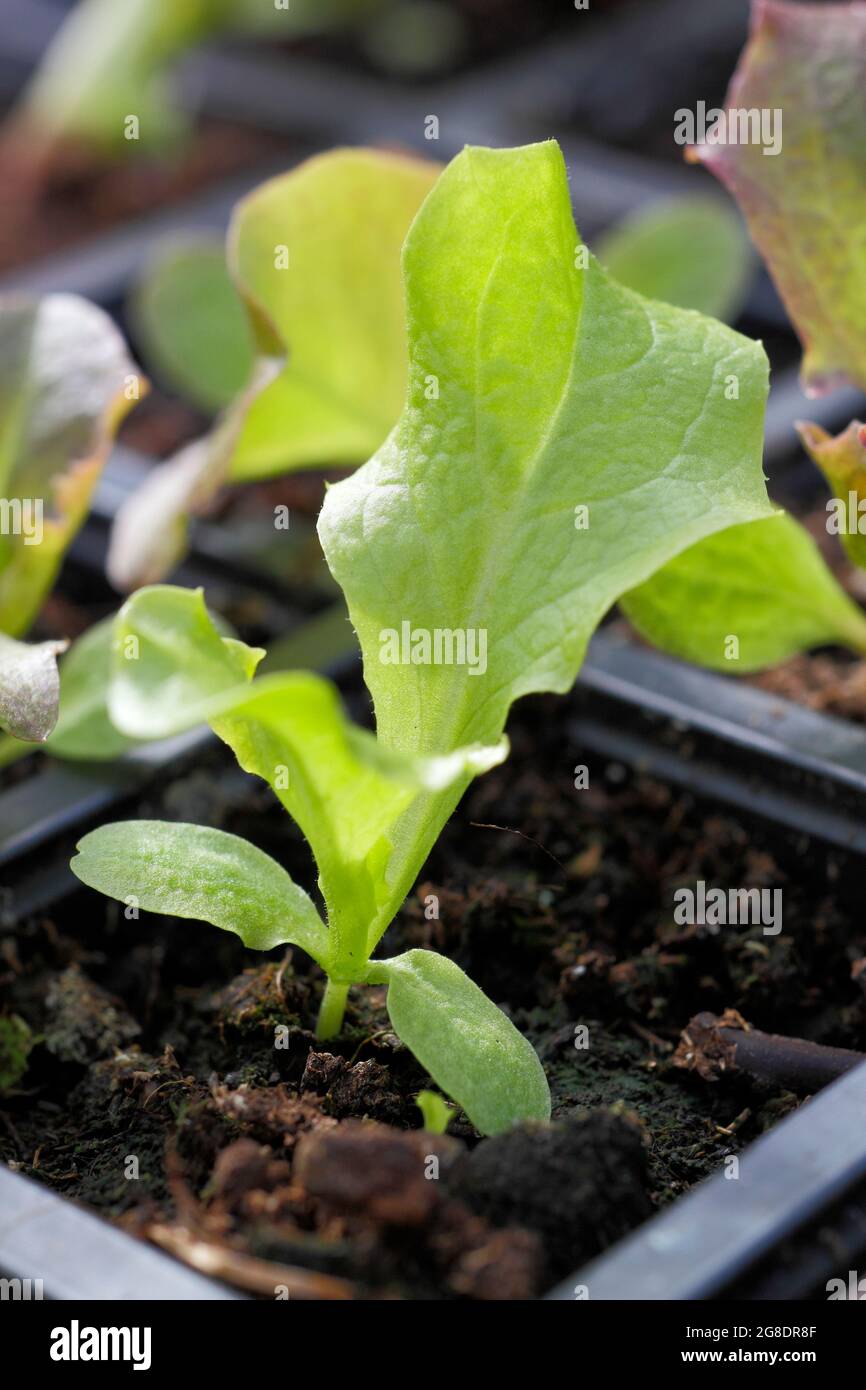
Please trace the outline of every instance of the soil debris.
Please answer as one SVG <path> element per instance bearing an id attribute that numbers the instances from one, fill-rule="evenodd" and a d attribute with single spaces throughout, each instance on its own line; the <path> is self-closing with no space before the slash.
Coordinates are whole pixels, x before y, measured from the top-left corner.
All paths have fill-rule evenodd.
<path id="1" fill-rule="evenodd" d="M 385 1123 L 402 1124 L 405 1111 L 405 1097 L 393 1087 L 391 1075 L 387 1067 L 373 1058 L 352 1064 L 344 1058 L 324 1052 L 310 1051 L 301 1082 L 302 1089 L 322 1095 L 325 1112 L 340 1119 L 366 1116 Z"/>
<path id="2" fill-rule="evenodd" d="M 296 1151 L 293 1177 L 312 1196 L 342 1210 L 365 1212 L 375 1221 L 398 1226 L 419 1226 L 428 1220 L 440 1199 L 439 1168 L 449 1169 L 463 1148 L 458 1140 L 420 1131 L 406 1133 L 373 1123 L 346 1121 L 335 1130 L 316 1132 L 301 1139 Z"/>
<path id="3" fill-rule="evenodd" d="M 45 1046 L 59 1061 L 83 1064 L 92 1063 L 108 1056 L 141 1034 L 140 1027 L 119 1002 L 87 977 L 78 965 L 70 965 L 49 984 L 46 999 L 47 1020 L 45 1030 Z"/>
<path id="4" fill-rule="evenodd" d="M 647 1166 L 642 1133 L 633 1120 L 604 1109 L 573 1116 L 550 1127 L 525 1126 L 484 1141 L 459 1160 L 448 1180 L 449 1189 L 475 1211 L 499 1226 L 520 1224 L 539 1235 L 551 1279 L 562 1278 L 645 1219 L 651 1208 L 647 1190 Z"/>

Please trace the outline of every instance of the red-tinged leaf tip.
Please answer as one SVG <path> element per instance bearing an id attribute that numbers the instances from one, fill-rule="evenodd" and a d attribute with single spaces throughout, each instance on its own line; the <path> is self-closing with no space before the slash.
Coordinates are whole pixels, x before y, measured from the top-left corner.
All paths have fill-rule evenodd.
<path id="1" fill-rule="evenodd" d="M 759 134 L 738 122 L 736 137 L 719 146 L 708 137 L 697 159 L 718 176 L 738 202 L 804 347 L 803 385 L 807 396 L 822 396 L 847 383 L 866 387 L 866 339 L 861 328 L 866 310 L 866 282 L 861 229 L 866 211 L 866 148 L 857 136 L 866 121 L 866 85 L 861 81 L 866 54 L 866 4 L 802 4 L 779 0 L 753 0 L 750 34 L 725 98 L 725 112 L 760 116 Z"/>

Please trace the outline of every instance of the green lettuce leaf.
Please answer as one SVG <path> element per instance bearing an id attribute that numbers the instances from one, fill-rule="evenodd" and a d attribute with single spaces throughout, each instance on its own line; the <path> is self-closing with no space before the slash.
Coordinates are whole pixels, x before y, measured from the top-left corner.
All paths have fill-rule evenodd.
<path id="1" fill-rule="evenodd" d="M 504 1014 L 450 959 L 429 950 L 413 950 L 386 961 L 372 963 L 369 980 L 388 984 L 387 1007 L 394 1029 L 442 1089 L 463 1107 L 481 1133 L 497 1134 L 522 1121 L 546 1122 L 550 1117 L 551 1102 L 544 1070 L 529 1041 L 517 1031 Z"/>
<path id="2" fill-rule="evenodd" d="M 413 224 L 404 252 L 410 347 L 410 390 L 405 412 L 387 442 L 363 468 L 328 491 L 318 527 L 328 562 L 344 592 L 363 651 L 366 680 L 374 699 L 380 742 L 416 754 L 499 740 L 511 701 L 536 690 L 566 691 L 574 680 L 593 629 L 617 598 L 704 535 L 770 513 L 760 464 L 768 363 L 760 346 L 697 314 L 643 299 L 612 282 L 593 258 L 583 270 L 562 156 L 553 142 L 514 150 L 467 149 L 448 166 Z M 414 806 L 400 828 L 388 911 L 401 899 L 463 788 L 456 786 L 450 795 Z M 390 661 L 391 633 L 400 635 L 455 631 L 487 645 L 484 665 Z"/>
<path id="3" fill-rule="evenodd" d="M 60 711 L 56 726 L 47 742 L 46 751 L 56 757 L 102 761 L 112 761 L 127 751 L 134 743 L 114 726 L 109 717 L 106 702 L 113 644 L 114 621 L 112 617 L 95 624 L 74 642 L 60 663 Z"/>
<path id="4" fill-rule="evenodd" d="M 207 413 L 226 407 L 241 391 L 252 370 L 254 350 L 252 332 L 239 295 L 230 274 L 222 246 L 207 239 L 160 244 L 130 298 L 129 310 L 142 356 L 164 382 Z"/>
<path id="5" fill-rule="evenodd" d="M 142 910 L 205 921 L 239 936 L 247 948 L 266 951 L 283 944 L 297 944 L 321 964 L 329 958 L 327 930 L 310 898 L 272 858 L 242 838 L 222 831 L 191 824 L 140 820 L 107 825 L 82 837 L 70 867 L 83 883 Z"/>
<path id="6" fill-rule="evenodd" d="M 111 544 L 108 573 L 116 587 L 125 590 L 163 578 L 183 553 L 188 515 L 204 506 L 221 485 L 317 466 L 354 465 L 366 459 L 386 437 L 402 407 L 406 388 L 406 342 L 399 255 L 409 224 L 439 172 L 439 165 L 383 151 L 346 148 L 318 156 L 255 190 L 235 210 L 228 238 L 228 268 L 247 317 L 240 320 L 212 263 L 203 266 L 156 327 L 154 306 L 171 300 L 175 272 L 158 267 L 139 289 L 137 303 L 148 306 L 145 345 L 150 342 L 156 361 L 174 371 L 175 385 L 182 385 L 177 363 L 198 397 L 229 388 L 253 342 L 259 358 L 242 393 L 233 399 L 215 430 L 154 471 L 118 514 Z"/>
<path id="7" fill-rule="evenodd" d="M 371 925 L 380 914 L 393 825 L 421 792 L 439 794 L 502 761 L 508 749 L 502 738 L 492 747 L 469 746 L 438 756 L 412 758 L 381 747 L 374 736 L 346 719 L 335 688 L 326 679 L 307 673 L 275 674 L 250 681 L 263 652 L 222 636 L 211 621 L 201 593 L 164 586 L 138 591 L 122 608 L 116 620 L 114 662 L 107 707 L 118 730 L 130 737 L 164 738 L 205 721 L 233 750 L 243 768 L 265 779 L 303 831 L 315 855 L 336 953 L 344 979 L 362 967 L 379 936 L 368 940 Z"/>
<path id="8" fill-rule="evenodd" d="M 810 394 L 821 394 L 848 380 L 866 389 L 866 240 L 863 233 L 866 218 L 866 8 L 863 4 L 833 5 L 785 3 L 781 0 L 753 0 L 752 31 L 727 95 L 725 126 L 693 152 L 735 195 L 804 345 L 803 381 Z M 739 112 L 738 123 L 751 112 L 768 121 L 767 139 L 744 141 L 730 131 L 731 111 Z M 773 154 L 773 139 L 772 118 L 781 144 Z"/>
<path id="9" fill-rule="evenodd" d="M 866 653 L 866 617 L 833 577 L 808 533 L 792 517 L 782 514 L 732 528 L 704 540 L 674 559 L 652 578 L 620 599 L 621 607 L 637 630 L 656 646 L 688 661 L 732 674 L 743 674 L 777 664 L 798 652 L 836 642 Z"/>

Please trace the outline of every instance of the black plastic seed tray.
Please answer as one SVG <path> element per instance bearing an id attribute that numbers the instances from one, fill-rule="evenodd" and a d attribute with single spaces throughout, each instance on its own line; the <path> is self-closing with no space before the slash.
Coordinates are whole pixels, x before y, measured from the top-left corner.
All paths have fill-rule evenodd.
<path id="1" fill-rule="evenodd" d="M 182 89 L 203 113 L 277 132 L 286 139 L 286 157 L 218 184 L 194 198 L 108 232 L 0 278 L 0 291 L 76 290 L 118 311 L 141 261 L 160 237 L 190 231 L 222 232 L 236 198 L 277 168 L 334 143 L 386 142 L 445 160 L 467 141 L 507 145 L 556 135 L 566 153 L 579 227 L 589 237 L 647 201 L 713 188 L 707 175 L 658 152 L 674 107 L 702 96 L 715 103 L 722 93 L 698 88 L 728 74 L 746 33 L 746 0 L 661 0 L 618 7 L 517 53 L 434 84 L 387 87 L 367 70 L 283 52 L 213 49 L 187 62 Z M 574 744 L 604 758 L 615 759 L 831 847 L 866 855 L 866 730 L 790 705 L 751 686 L 683 666 L 606 630 L 595 637 L 573 696 Z M 858 1067 L 744 1153 L 738 1185 L 715 1177 L 552 1294 L 568 1300 L 585 1284 L 592 1298 L 768 1296 L 785 1285 L 778 1253 L 794 1242 L 794 1269 L 817 1281 L 828 1260 L 813 1237 L 825 1218 L 847 1233 L 846 1251 L 864 1248 L 866 1070 Z M 9 1277 L 44 1277 L 49 1298 L 154 1298 L 227 1298 L 233 1295 L 21 1177 L 0 1169 L 0 1270 Z M 45 910 L 73 886 L 67 866 L 70 841 L 87 826 L 141 793 L 151 779 L 179 776 L 208 736 L 198 730 L 168 744 L 151 747 L 114 767 L 40 764 L 29 778 L 0 792 L 0 884 L 11 892 L 12 915 Z M 197 529 L 184 581 L 250 586 L 281 611 L 286 643 L 275 655 L 287 661 L 306 647 L 309 663 L 351 682 L 356 661 L 343 612 L 303 598 L 236 546 L 228 555 L 205 524 Z M 767 420 L 767 468 L 772 481 L 797 487 L 803 470 L 792 447 L 793 420 L 806 416 L 835 429 L 863 410 L 863 398 L 851 391 L 807 402 L 790 365 L 775 375 Z M 43 0 L 0 0 L 0 100 L 11 101 L 53 30 L 62 8 Z M 120 450 L 106 472 L 92 519 L 73 551 L 72 564 L 95 575 L 103 566 L 107 525 L 148 462 Z M 748 308 L 750 331 L 777 330 L 785 319 L 765 277 L 757 277 Z M 425 116 L 440 116 L 440 140 L 424 141 Z"/>

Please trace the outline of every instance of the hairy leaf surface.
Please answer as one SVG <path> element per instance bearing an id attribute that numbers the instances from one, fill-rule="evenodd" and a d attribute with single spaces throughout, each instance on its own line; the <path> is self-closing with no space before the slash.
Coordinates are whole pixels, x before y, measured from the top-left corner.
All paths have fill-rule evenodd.
<path id="1" fill-rule="evenodd" d="M 533 1047 L 504 1014 L 452 960 L 429 950 L 412 950 L 397 957 L 371 964 L 370 978 L 388 985 L 387 1007 L 394 1029 L 442 1089 L 462 1106 L 476 1127 L 486 1134 L 497 1134 L 522 1121 L 546 1122 L 550 1116 L 550 1096 L 544 1071 Z"/>
<path id="2" fill-rule="evenodd" d="M 767 362 L 760 346 L 695 313 L 644 300 L 613 283 L 592 258 L 586 271 L 575 266 L 576 236 L 561 153 L 550 143 L 513 150 L 466 149 L 446 170 L 412 227 L 404 252 L 411 358 L 409 402 L 393 434 L 369 463 L 328 491 L 319 527 L 329 565 L 345 593 L 364 653 L 365 674 L 375 701 L 379 737 L 386 745 L 430 752 L 500 736 L 510 701 L 532 691 L 569 689 L 593 629 L 616 597 L 701 536 L 770 512 L 761 470 L 761 427 L 767 388 Z M 472 675 L 469 665 L 384 663 L 382 634 L 406 620 L 415 628 L 487 631 L 487 669 Z M 725 399 L 726 377 L 737 376 L 738 399 Z M 587 529 L 575 527 L 575 507 L 588 507 Z M 430 373 L 439 381 L 438 400 L 425 393 Z"/>
<path id="3" fill-rule="evenodd" d="M 84 836 L 70 865 L 79 879 L 92 888 L 143 910 L 204 921 L 237 934 L 249 949 L 267 950 L 286 943 L 299 945 L 321 964 L 328 958 L 327 932 L 310 898 L 273 859 L 244 839 L 222 831 L 188 823 L 137 820 L 106 825 Z"/>

